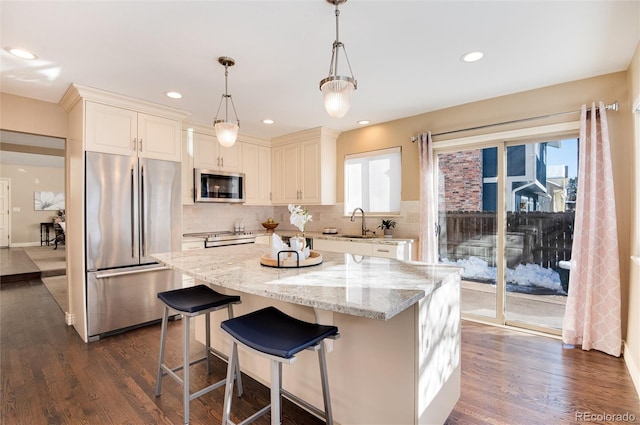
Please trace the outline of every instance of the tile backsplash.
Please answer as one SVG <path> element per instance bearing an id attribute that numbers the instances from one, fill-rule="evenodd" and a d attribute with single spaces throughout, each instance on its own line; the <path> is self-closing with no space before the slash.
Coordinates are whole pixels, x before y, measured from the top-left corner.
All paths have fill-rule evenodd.
<path id="1" fill-rule="evenodd" d="M 233 232 L 235 221 L 241 219 L 246 231 L 264 231 L 261 223 L 272 217 L 280 224 L 276 230 L 289 230 L 294 231 L 298 229 L 290 224 L 287 206 L 252 206 L 233 204 L 205 204 L 183 205 L 183 232 L 188 233 L 229 230 Z M 360 213 L 354 222 L 350 222 L 350 216 L 345 216 L 343 210 L 343 203 L 331 206 L 301 205 L 309 211 L 312 216 L 312 221 L 307 224 L 306 231 L 315 232 L 321 232 L 325 228 L 336 228 L 339 233 L 358 234 L 361 230 Z M 395 237 L 417 238 L 419 230 L 419 201 L 406 201 L 401 203 L 401 210 L 399 216 L 366 216 L 367 228 L 379 234 L 383 231 L 377 228 L 382 218 L 391 218 L 397 222 L 394 232 Z"/>

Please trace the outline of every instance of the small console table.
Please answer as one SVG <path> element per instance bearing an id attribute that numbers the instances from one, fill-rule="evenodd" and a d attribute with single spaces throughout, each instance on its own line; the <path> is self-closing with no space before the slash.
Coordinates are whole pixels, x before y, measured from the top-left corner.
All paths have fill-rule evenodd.
<path id="1" fill-rule="evenodd" d="M 50 237 L 50 229 L 53 229 L 54 223 L 52 222 L 41 222 L 40 225 L 41 242 L 41 246 L 43 246 L 43 244 L 50 245 L 51 238 Z"/>

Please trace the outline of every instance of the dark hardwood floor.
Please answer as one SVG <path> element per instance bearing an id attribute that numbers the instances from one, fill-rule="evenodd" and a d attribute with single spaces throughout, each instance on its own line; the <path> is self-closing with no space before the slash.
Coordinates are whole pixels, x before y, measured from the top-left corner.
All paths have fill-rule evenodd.
<path id="1" fill-rule="evenodd" d="M 0 285 L 1 424 L 5 425 L 30 424 L 182 424 L 181 392 L 175 381 L 165 378 L 162 397 L 156 398 L 154 394 L 159 341 L 159 326 L 155 325 L 113 336 L 86 345 L 71 327 L 65 326 L 61 310 L 39 279 Z M 604 420 L 589 423 L 640 423 L 640 403 L 623 361 L 598 352 L 587 352 L 577 349 L 564 349 L 557 340 L 467 322 L 463 322 L 462 369 L 462 396 L 446 424 L 562 424 L 581 423 L 579 414 L 624 414 L 635 415 L 631 422 Z M 191 402 L 191 424 L 219 424 L 224 389 L 221 388 Z M 254 411 L 255 406 L 268 402 L 268 389 L 244 376 L 245 396 L 234 401 L 232 419 L 244 418 Z M 321 424 L 320 420 L 285 401 L 284 424 Z M 207 376 L 201 363 L 193 369 L 192 382 L 199 386 L 224 377 L 225 362 L 215 360 L 212 375 Z M 179 363 L 181 328 L 179 321 L 170 323 L 166 358 Z M 265 415 L 256 424 L 269 424 L 269 415 Z M 194 340 L 193 350 L 202 346 Z"/>

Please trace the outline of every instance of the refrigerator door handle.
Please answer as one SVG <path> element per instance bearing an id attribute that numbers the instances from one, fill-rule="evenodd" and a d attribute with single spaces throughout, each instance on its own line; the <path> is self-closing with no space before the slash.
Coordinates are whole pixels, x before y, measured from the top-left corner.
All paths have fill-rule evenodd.
<path id="1" fill-rule="evenodd" d="M 131 168 L 130 173 L 131 178 L 130 179 L 130 196 L 131 206 L 130 211 L 131 233 L 131 257 L 134 258 L 136 257 L 135 252 L 135 214 L 134 210 L 133 205 L 135 205 L 135 181 L 134 170 L 135 169 Z"/>
<path id="2" fill-rule="evenodd" d="M 142 247 L 142 257 L 147 257 L 146 236 L 146 224 L 145 220 L 146 216 L 145 203 L 145 193 L 144 188 L 145 182 L 144 169 L 142 165 L 140 175 L 140 186 L 141 194 L 140 194 L 141 226 L 140 230 Z"/>
<path id="3" fill-rule="evenodd" d="M 158 266 L 156 267 L 146 268 L 133 270 L 114 272 L 97 273 L 95 276 L 96 279 L 101 279 L 113 277 L 123 276 L 141 273 L 145 273 L 155 271 L 159 271 L 168 270 L 168 268 L 164 266 Z"/>

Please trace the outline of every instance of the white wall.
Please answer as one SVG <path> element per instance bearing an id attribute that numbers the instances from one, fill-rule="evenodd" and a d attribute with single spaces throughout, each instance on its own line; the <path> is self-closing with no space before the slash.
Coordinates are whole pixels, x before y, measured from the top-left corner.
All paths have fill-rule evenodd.
<path id="1" fill-rule="evenodd" d="M 0 169 L 0 177 L 11 179 L 10 193 L 12 210 L 11 215 L 11 246 L 17 246 L 40 245 L 40 222 L 52 222 L 52 217 L 56 215 L 56 211 L 35 211 L 34 206 L 34 191 L 64 192 L 64 167 L 52 167 L 11 164 L 1 164 Z"/>

